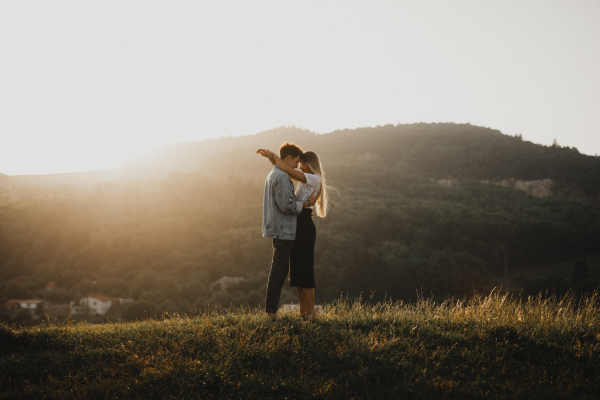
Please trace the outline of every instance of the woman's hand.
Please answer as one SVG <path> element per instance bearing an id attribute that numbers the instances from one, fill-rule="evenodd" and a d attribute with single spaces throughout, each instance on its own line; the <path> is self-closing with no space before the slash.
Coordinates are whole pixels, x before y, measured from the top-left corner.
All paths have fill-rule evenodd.
<path id="1" fill-rule="evenodd" d="M 275 160 L 273 156 L 274 153 L 270 151 L 267 149 L 260 149 L 256 151 L 256 153 L 261 155 L 264 157 L 268 158 L 272 165 L 275 165 Z"/>
<path id="2" fill-rule="evenodd" d="M 263 156 L 263 157 L 272 158 L 271 153 L 268 149 L 260 149 L 256 151 L 256 154 L 259 154 Z"/>

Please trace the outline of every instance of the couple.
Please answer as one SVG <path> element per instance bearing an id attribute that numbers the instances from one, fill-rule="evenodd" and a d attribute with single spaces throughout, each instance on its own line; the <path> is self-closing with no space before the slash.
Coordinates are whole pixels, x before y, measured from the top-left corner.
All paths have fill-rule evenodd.
<path id="1" fill-rule="evenodd" d="M 271 161 L 273 168 L 266 179 L 263 202 L 263 237 L 273 238 L 273 258 L 267 286 L 266 303 L 266 313 L 274 320 L 278 319 L 277 313 L 281 291 L 289 270 L 291 286 L 296 286 L 300 307 L 300 313 L 307 321 L 315 317 L 314 296 L 315 281 L 314 276 L 314 248 L 316 237 L 316 231 L 312 217 L 313 207 L 319 217 L 326 217 L 328 199 L 324 173 L 317 155 L 312 151 L 303 152 L 296 144 L 284 143 L 279 150 L 279 155 L 263 148 L 256 152 Z M 298 185 L 295 191 L 291 179 L 297 180 Z M 300 171 L 296 169 L 300 162 Z"/>

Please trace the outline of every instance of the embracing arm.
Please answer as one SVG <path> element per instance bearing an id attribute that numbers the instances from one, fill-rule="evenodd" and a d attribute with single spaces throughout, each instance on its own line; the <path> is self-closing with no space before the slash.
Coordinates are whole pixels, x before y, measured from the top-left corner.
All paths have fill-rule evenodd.
<path id="1" fill-rule="evenodd" d="M 269 150 L 261 149 L 260 149 L 255 153 L 260 154 L 264 157 L 268 158 L 271 163 L 274 166 L 276 164 L 275 160 L 271 155 Z"/>
<path id="2" fill-rule="evenodd" d="M 292 178 L 296 180 L 301 182 L 306 183 L 307 181 L 305 174 L 301 171 L 296 170 L 292 168 L 288 165 L 276 154 L 270 150 L 266 150 L 271 158 L 282 171 L 286 173 Z"/>
<path id="3" fill-rule="evenodd" d="M 259 153 L 264 157 L 267 157 L 273 166 L 275 165 L 275 159 L 267 152 L 270 150 L 267 150 L 267 151 L 263 153 L 264 152 Z M 260 150 L 256 152 L 258 153 Z"/>
<path id="4" fill-rule="evenodd" d="M 302 210 L 304 204 L 295 200 L 295 196 L 293 190 L 293 186 L 289 180 L 289 178 L 284 175 L 279 175 L 274 182 L 273 195 L 274 201 L 282 212 L 288 214 L 299 214 Z"/>
<path id="5" fill-rule="evenodd" d="M 293 180 L 302 182 L 306 183 L 307 181 L 305 176 L 303 172 L 295 170 L 286 164 L 281 158 L 271 151 L 267 149 L 260 149 L 255 152 L 269 159 L 272 165 L 276 165 L 284 172 L 290 176 Z"/>
<path id="6" fill-rule="evenodd" d="M 303 202 L 296 201 L 292 186 L 289 183 L 289 179 L 283 175 L 282 175 L 276 179 L 276 185 L 273 196 L 276 204 L 283 213 L 299 214 L 304 209 L 315 205 L 320 194 L 315 191 L 313 191 L 308 200 L 302 201 Z"/>

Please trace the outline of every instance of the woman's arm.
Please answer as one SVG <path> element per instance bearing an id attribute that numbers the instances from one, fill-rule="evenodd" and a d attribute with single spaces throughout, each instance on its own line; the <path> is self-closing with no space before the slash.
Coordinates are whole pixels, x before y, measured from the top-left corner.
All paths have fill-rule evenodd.
<path id="1" fill-rule="evenodd" d="M 301 182 L 306 183 L 307 181 L 305 174 L 301 171 L 296 170 L 292 168 L 281 159 L 278 155 L 271 151 L 267 150 L 271 157 L 279 168 L 286 173 L 292 178 L 296 180 Z"/>
<path id="2" fill-rule="evenodd" d="M 272 165 L 275 165 L 275 161 L 273 157 L 270 154 L 268 150 L 262 149 L 260 149 L 256 151 L 257 154 L 261 154 L 264 157 L 268 158 Z"/>
<path id="3" fill-rule="evenodd" d="M 274 165 L 276 164 L 280 169 L 286 173 L 293 179 L 301 182 L 306 183 L 307 181 L 305 174 L 301 171 L 296 170 L 292 168 L 288 165 L 278 156 L 273 152 L 269 150 L 265 149 L 259 149 L 256 153 L 268 158 Z"/>

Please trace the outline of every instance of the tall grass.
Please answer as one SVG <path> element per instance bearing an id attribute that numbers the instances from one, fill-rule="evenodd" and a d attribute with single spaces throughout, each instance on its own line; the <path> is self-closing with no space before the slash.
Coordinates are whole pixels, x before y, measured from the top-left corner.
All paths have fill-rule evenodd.
<path id="1" fill-rule="evenodd" d="M 280 323 L 271 322 L 260 310 L 238 309 L 187 317 L 93 326 L 69 323 L 23 328 L 2 325 L 0 329 L 0 398 L 275 398 L 507 398 L 600 399 L 600 305 L 598 293 L 582 298 L 571 296 L 546 298 L 539 296 L 526 301 L 494 291 L 489 296 L 480 295 L 464 301 L 449 300 L 440 304 L 424 298 L 413 304 L 390 302 L 369 304 L 356 300 L 341 299 L 325 308 L 315 322 L 304 322 L 297 313 L 283 313 Z"/>

